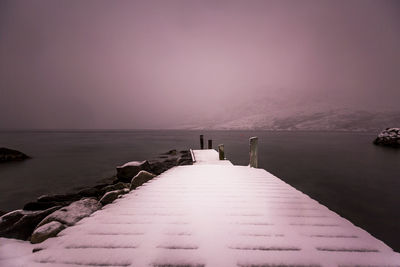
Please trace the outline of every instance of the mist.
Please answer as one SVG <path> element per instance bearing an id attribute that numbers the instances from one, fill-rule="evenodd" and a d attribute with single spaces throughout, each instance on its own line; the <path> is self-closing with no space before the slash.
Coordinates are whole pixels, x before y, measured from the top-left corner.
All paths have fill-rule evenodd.
<path id="1" fill-rule="evenodd" d="M 268 101 L 278 99 L 289 105 L 316 105 L 322 103 L 339 107 L 345 105 L 364 110 L 399 110 L 400 86 L 400 3 L 396 1 L 58 1 L 3 1 L 0 6 L 0 129 L 150 129 L 173 128 L 189 122 L 213 118 L 253 103 L 268 105 Z"/>

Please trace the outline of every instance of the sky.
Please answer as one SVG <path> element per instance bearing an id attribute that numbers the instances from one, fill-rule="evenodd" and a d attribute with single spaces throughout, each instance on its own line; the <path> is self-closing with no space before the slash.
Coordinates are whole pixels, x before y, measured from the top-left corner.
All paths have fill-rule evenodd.
<path id="1" fill-rule="evenodd" d="M 355 108 L 375 111 L 386 108 L 399 110 L 400 88 L 400 1 L 343 0 L 333 1 L 184 1 L 115 1 L 39 0 L 35 1 L 1 0 L 0 5 L 0 129 L 148 129 L 173 128 L 186 123 L 214 117 L 260 99 L 282 99 L 294 105 L 298 99 L 306 99 L 307 106 L 322 103 L 340 107 L 345 103 Z"/>

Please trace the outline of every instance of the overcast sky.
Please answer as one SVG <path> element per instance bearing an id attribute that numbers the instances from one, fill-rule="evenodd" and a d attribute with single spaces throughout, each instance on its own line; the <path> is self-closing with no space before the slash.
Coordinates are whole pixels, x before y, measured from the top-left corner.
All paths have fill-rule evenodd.
<path id="1" fill-rule="evenodd" d="M 309 98 L 311 106 L 316 101 L 340 106 L 344 101 L 362 109 L 400 106 L 400 1 L 253 1 L 74 1 L 68 0 L 30 1 L 0 0 L 0 128 L 164 128 L 216 114 L 226 108 L 238 106 L 251 96 L 279 97 L 282 91 L 288 99 Z"/>

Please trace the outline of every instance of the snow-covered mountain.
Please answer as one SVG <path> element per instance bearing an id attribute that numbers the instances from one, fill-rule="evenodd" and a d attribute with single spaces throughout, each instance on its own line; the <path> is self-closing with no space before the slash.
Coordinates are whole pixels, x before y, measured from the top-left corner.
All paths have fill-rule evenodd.
<path id="1" fill-rule="evenodd" d="M 372 108 L 368 110 L 341 103 L 340 106 L 316 101 L 311 102 L 308 100 L 285 101 L 281 99 L 260 98 L 241 105 L 233 106 L 207 120 L 198 120 L 194 123 L 187 123 L 180 128 L 189 129 L 206 129 L 225 130 L 229 129 L 240 130 L 286 130 L 319 131 L 379 131 L 388 127 L 400 127 L 400 112 L 392 109 Z"/>

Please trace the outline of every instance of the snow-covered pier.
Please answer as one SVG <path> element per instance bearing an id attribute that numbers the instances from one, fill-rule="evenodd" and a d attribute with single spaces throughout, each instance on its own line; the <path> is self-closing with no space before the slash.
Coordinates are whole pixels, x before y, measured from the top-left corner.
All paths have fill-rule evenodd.
<path id="1" fill-rule="evenodd" d="M 35 252 L 23 258 L 17 259 L 24 266 L 124 266 L 197 267 L 204 266 L 221 267 L 246 266 L 250 267 L 273 266 L 387 266 L 400 266 L 400 254 L 395 252 L 385 244 L 296 189 L 264 170 L 245 166 L 234 166 L 229 160 L 219 160 L 218 154 L 214 149 L 192 151 L 196 161 L 193 166 L 178 166 L 167 171 L 82 220 L 77 224 L 62 231 L 59 235 L 35 246 Z"/>

